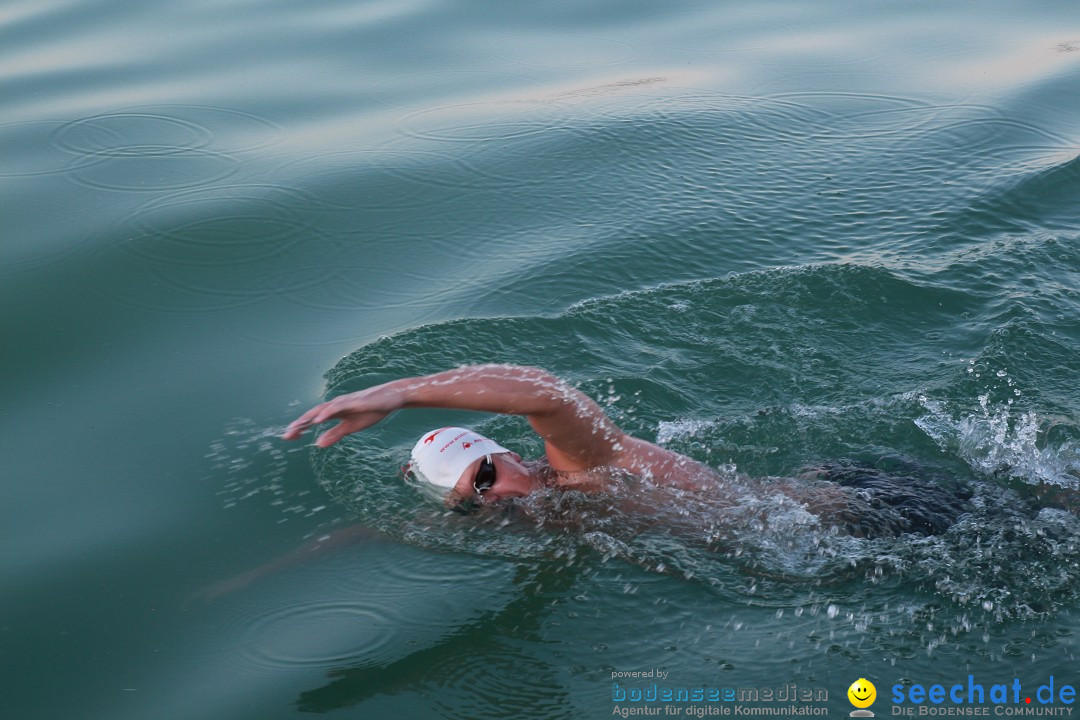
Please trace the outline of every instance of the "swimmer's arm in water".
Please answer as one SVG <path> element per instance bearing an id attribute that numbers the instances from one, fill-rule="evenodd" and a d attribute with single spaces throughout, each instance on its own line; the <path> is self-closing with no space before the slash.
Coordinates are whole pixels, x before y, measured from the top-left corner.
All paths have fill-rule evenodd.
<path id="1" fill-rule="evenodd" d="M 533 428 L 545 441 L 548 460 L 555 470 L 570 472 L 618 464 L 620 454 L 636 444 L 616 426 L 593 400 L 555 376 L 536 368 L 505 365 L 480 365 L 459 368 L 427 376 L 401 379 L 336 398 L 313 408 L 289 425 L 282 437 L 287 440 L 297 439 L 307 427 L 337 419 L 340 423 L 318 437 L 316 446 L 328 447 L 347 435 L 374 425 L 398 409 L 423 407 L 473 410 L 525 416 Z"/>
<path id="2" fill-rule="evenodd" d="M 375 540 L 384 539 L 383 535 L 362 525 L 355 525 L 336 530 L 307 543 L 297 549 L 257 567 L 206 587 L 189 596 L 184 602 L 185 607 L 197 601 L 208 602 L 241 589 L 267 575 L 320 557 L 348 545 Z"/>

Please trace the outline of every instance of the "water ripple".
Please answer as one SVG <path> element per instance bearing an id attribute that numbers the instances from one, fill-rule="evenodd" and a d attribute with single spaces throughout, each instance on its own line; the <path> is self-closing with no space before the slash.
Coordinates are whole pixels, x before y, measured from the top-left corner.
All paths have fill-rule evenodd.
<path id="1" fill-rule="evenodd" d="M 551 103 L 519 101 L 497 102 L 473 103 L 425 109 L 411 114 L 401 120 L 400 131 L 409 137 L 460 142 L 486 142 L 503 141 L 538 134 L 555 127 L 567 126 L 571 119 L 557 112 L 557 107 Z"/>
<path id="2" fill-rule="evenodd" d="M 109 152 L 104 154 L 104 161 L 71 173 L 68 178 L 77 184 L 96 189 L 129 192 L 156 192 L 203 187 L 228 178 L 240 169 L 240 160 L 232 155 L 203 148 L 156 146 L 125 146 L 115 154 Z"/>
<path id="3" fill-rule="evenodd" d="M 127 237 L 98 251 L 96 261 L 112 268 L 99 276 L 108 279 L 95 289 L 122 302 L 146 309 L 195 312 L 233 307 L 308 289 L 332 279 L 341 268 L 332 261 L 336 255 L 334 239 L 312 220 L 324 206 L 320 199 L 306 192 L 279 185 L 242 184 L 230 186 L 193 189 L 154 198 L 121 220 L 116 233 Z M 121 286 L 112 281 L 119 272 L 126 280 Z M 237 273 L 238 267 L 246 267 L 250 272 Z M 300 212 L 305 205 L 310 211 L 305 215 Z M 322 249 L 322 259 L 313 248 Z"/>
<path id="4" fill-rule="evenodd" d="M 514 569 L 506 563 L 480 561 L 473 566 L 466 580 L 461 577 L 459 566 L 438 555 L 384 547 L 378 552 L 366 552 L 367 545 L 340 548 L 333 538 L 335 532 L 369 542 L 374 539 L 363 527 L 338 527 L 317 540 L 329 543 L 327 555 L 313 543 L 300 549 L 302 563 L 279 576 L 264 575 L 232 600 L 240 603 L 229 621 L 227 647 L 217 651 L 241 666 L 266 671 L 284 668 L 354 669 L 383 667 L 473 625 L 480 618 L 504 605 Z"/>
<path id="5" fill-rule="evenodd" d="M 125 218 L 125 224 L 134 224 L 138 234 L 123 245 L 125 251 L 163 264 L 202 265 L 231 265 L 248 263 L 289 251 L 295 244 L 308 237 L 314 229 L 300 212 L 302 204 L 313 205 L 320 201 L 306 192 L 279 185 L 244 184 L 189 191 L 153 199 Z"/>
<path id="6" fill-rule="evenodd" d="M 204 106 L 163 105 L 136 108 L 84 117 L 59 125 L 52 134 L 51 146 L 78 158 L 69 177 L 75 183 L 96 189 L 132 192 L 154 192 L 201 187 L 227 178 L 240 168 L 240 159 L 235 154 L 260 147 L 270 142 L 277 127 L 264 118 L 236 110 Z M 101 160 L 87 166 L 87 158 Z"/>
<path id="7" fill-rule="evenodd" d="M 179 118 L 144 112 L 117 112 L 85 117 L 62 125 L 54 132 L 53 145 L 74 155 L 102 155 L 108 157 L 142 157 L 175 154 L 207 147 L 211 143 L 212 133 L 207 127 Z"/>
<path id="8" fill-rule="evenodd" d="M 472 185 L 461 176 L 475 175 L 475 171 L 466 161 L 447 152 L 401 148 L 339 151 L 308 157 L 280 166 L 279 172 L 300 182 L 324 204 L 333 209 L 390 211 L 432 206 L 459 201 L 467 195 Z"/>
<path id="9" fill-rule="evenodd" d="M 145 156 L 148 148 L 157 147 L 159 153 L 164 154 L 209 147 L 229 153 L 243 153 L 264 147 L 276 141 L 282 130 L 277 124 L 259 115 L 226 107 L 177 104 L 160 104 L 133 107 L 85 117 L 65 123 L 54 132 L 52 143 L 57 147 L 76 155 L 96 155 L 123 156 L 129 154 Z"/>
<path id="10" fill-rule="evenodd" d="M 3 155 L 3 164 L 0 168 L 0 177 L 26 177 L 55 174 L 82 169 L 106 159 L 106 156 L 87 153 L 74 155 L 52 143 L 57 131 L 68 124 L 62 121 L 27 121 L 0 125 L 0 151 Z M 108 129 L 102 129 L 101 134 L 109 141 L 119 143 L 123 138 Z"/>
<path id="11" fill-rule="evenodd" d="M 313 601 L 287 607 L 269 608 L 244 618 L 231 633 L 236 647 L 240 649 L 239 661 L 245 666 L 267 670 L 279 668 L 319 668 L 326 669 L 359 663 L 378 664 L 394 654 L 398 619 L 390 616 L 391 605 L 378 602 L 342 599 Z"/>
<path id="12" fill-rule="evenodd" d="M 198 128 L 209 135 L 214 146 L 224 151 L 235 154 L 246 153 L 265 148 L 277 142 L 283 132 L 282 126 L 265 116 L 224 106 L 180 104 L 161 104 L 148 106 L 140 106 L 129 110 L 161 114 Z"/>

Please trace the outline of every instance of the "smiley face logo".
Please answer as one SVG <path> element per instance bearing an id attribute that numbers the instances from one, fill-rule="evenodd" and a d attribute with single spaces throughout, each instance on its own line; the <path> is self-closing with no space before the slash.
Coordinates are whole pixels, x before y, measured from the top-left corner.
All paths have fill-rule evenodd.
<path id="1" fill-rule="evenodd" d="M 872 705 L 876 698 L 876 688 L 872 683 L 864 678 L 860 678 L 848 688 L 848 697 L 851 704 L 857 708 L 863 709 Z"/>

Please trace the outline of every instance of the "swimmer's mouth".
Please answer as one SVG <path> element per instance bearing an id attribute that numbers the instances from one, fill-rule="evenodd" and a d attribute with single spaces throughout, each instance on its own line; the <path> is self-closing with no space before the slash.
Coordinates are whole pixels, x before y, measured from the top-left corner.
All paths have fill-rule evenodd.
<path id="1" fill-rule="evenodd" d="M 474 500 L 468 499 L 455 504 L 450 508 L 453 512 L 464 515 L 471 515 L 477 513 L 482 508 L 482 504 Z"/>
<path id="2" fill-rule="evenodd" d="M 450 510 L 461 515 L 473 515 L 483 511 L 488 511 L 508 508 L 502 502 L 491 500 L 479 500 L 475 496 L 455 503 L 449 507 Z"/>

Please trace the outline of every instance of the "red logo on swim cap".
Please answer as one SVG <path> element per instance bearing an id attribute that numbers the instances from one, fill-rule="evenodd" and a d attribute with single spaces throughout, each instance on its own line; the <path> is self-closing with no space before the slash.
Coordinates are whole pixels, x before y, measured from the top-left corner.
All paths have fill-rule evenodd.
<path id="1" fill-rule="evenodd" d="M 424 445 L 430 444 L 439 433 L 446 429 L 445 427 L 437 430 L 423 440 Z"/>
<path id="2" fill-rule="evenodd" d="M 463 444 L 463 448 L 467 449 L 467 448 L 471 447 L 471 444 L 473 443 L 465 442 Z"/>

